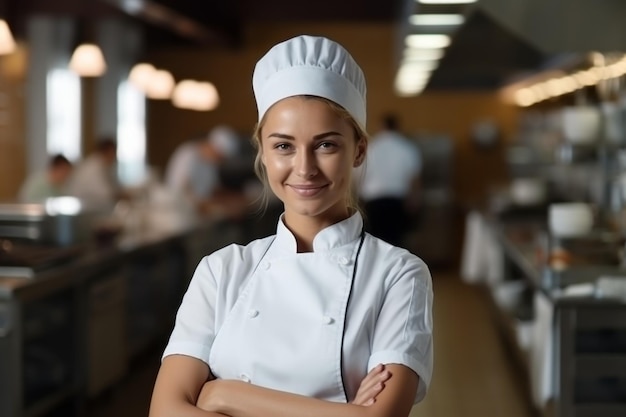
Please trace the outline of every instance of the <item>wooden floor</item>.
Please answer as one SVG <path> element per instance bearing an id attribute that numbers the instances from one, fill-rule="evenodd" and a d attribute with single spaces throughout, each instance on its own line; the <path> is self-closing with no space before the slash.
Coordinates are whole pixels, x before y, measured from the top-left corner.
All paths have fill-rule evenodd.
<path id="1" fill-rule="evenodd" d="M 434 284 L 435 361 L 433 378 L 430 389 L 424 401 L 414 407 L 410 417 L 532 417 L 535 413 L 531 410 L 523 374 L 514 364 L 500 337 L 492 315 L 486 294 L 479 288 L 463 284 L 456 274 L 444 273 L 438 274 L 434 270 L 433 275 Z"/>
<path id="2" fill-rule="evenodd" d="M 425 400 L 413 408 L 412 417 L 534 417 L 525 393 L 523 377 L 513 364 L 496 329 L 485 294 L 480 289 L 463 284 L 455 273 L 433 271 L 435 298 L 435 364 L 432 385 Z M 155 354 L 155 358 L 146 358 L 145 363 L 138 365 L 122 386 L 90 406 L 89 417 L 140 417 L 147 416 L 149 400 L 159 358 Z"/>

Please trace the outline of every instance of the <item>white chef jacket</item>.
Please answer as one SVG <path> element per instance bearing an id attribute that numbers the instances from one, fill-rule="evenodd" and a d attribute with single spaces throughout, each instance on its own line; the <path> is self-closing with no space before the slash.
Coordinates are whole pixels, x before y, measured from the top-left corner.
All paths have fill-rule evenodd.
<path id="1" fill-rule="evenodd" d="M 362 165 L 364 172 L 364 177 L 360 185 L 361 196 L 365 201 L 369 201 L 380 198 L 396 198 L 403 199 L 407 197 L 410 191 L 413 179 L 420 174 L 422 167 L 421 155 L 417 146 L 399 133 L 391 131 L 383 131 L 372 140 L 368 147 L 366 159 L 366 163 Z"/>
<path id="2" fill-rule="evenodd" d="M 314 252 L 297 253 L 296 239 L 280 220 L 275 236 L 253 241 L 246 246 L 230 245 L 204 258 L 198 266 L 178 312 L 174 329 L 163 356 L 181 354 L 195 357 L 207 363 L 215 376 L 224 379 L 240 379 L 260 386 L 338 402 L 354 399 L 363 377 L 378 364 L 402 364 L 417 372 L 420 380 L 415 402 L 424 397 L 431 378 L 433 355 L 431 306 L 433 297 L 430 272 L 423 261 L 409 252 L 366 234 L 358 258 L 358 268 L 352 285 L 354 263 L 361 237 L 363 221 L 361 215 L 357 213 L 348 219 L 322 230 L 313 241 Z"/>

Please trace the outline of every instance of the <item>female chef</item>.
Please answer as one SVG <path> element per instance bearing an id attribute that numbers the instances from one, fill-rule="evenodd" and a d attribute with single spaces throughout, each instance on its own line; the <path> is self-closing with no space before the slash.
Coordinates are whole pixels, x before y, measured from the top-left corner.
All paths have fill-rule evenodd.
<path id="1" fill-rule="evenodd" d="M 405 250 L 391 245 L 364 232 L 362 216 L 355 206 L 352 173 L 363 161 L 367 150 L 365 80 L 361 70 L 345 48 L 323 37 L 299 36 L 274 46 L 255 66 L 253 85 L 259 116 L 254 142 L 258 145 L 257 168 L 262 178 L 284 205 L 284 212 L 278 222 L 276 234 L 243 246 L 232 244 L 204 258 L 198 266 L 181 304 L 154 388 L 150 417 L 191 416 L 271 417 L 408 416 L 412 405 L 424 397 L 432 374 L 432 289 L 430 273 L 422 260 Z"/>

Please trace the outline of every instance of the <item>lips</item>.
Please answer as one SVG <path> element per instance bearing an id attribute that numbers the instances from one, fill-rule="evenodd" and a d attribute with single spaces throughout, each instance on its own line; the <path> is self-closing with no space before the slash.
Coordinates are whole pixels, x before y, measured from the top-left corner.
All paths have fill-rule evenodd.
<path id="1" fill-rule="evenodd" d="M 327 184 L 319 185 L 296 185 L 290 184 L 289 187 L 297 194 L 304 197 L 309 197 L 317 195 L 320 192 L 327 187 Z"/>

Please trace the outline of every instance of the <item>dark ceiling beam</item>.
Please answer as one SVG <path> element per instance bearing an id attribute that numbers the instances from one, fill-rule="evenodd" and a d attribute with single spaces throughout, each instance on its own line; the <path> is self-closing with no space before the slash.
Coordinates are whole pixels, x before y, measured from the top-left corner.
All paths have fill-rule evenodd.
<path id="1" fill-rule="evenodd" d="M 235 31 L 230 31 L 222 28 L 214 27 L 210 27 L 182 14 L 171 8 L 150 0 L 100 0 L 100 1 L 111 5 L 128 15 L 141 20 L 147 23 L 169 31 L 182 38 L 201 44 L 217 44 L 231 46 L 236 46 L 239 42 L 239 38 Z"/>

